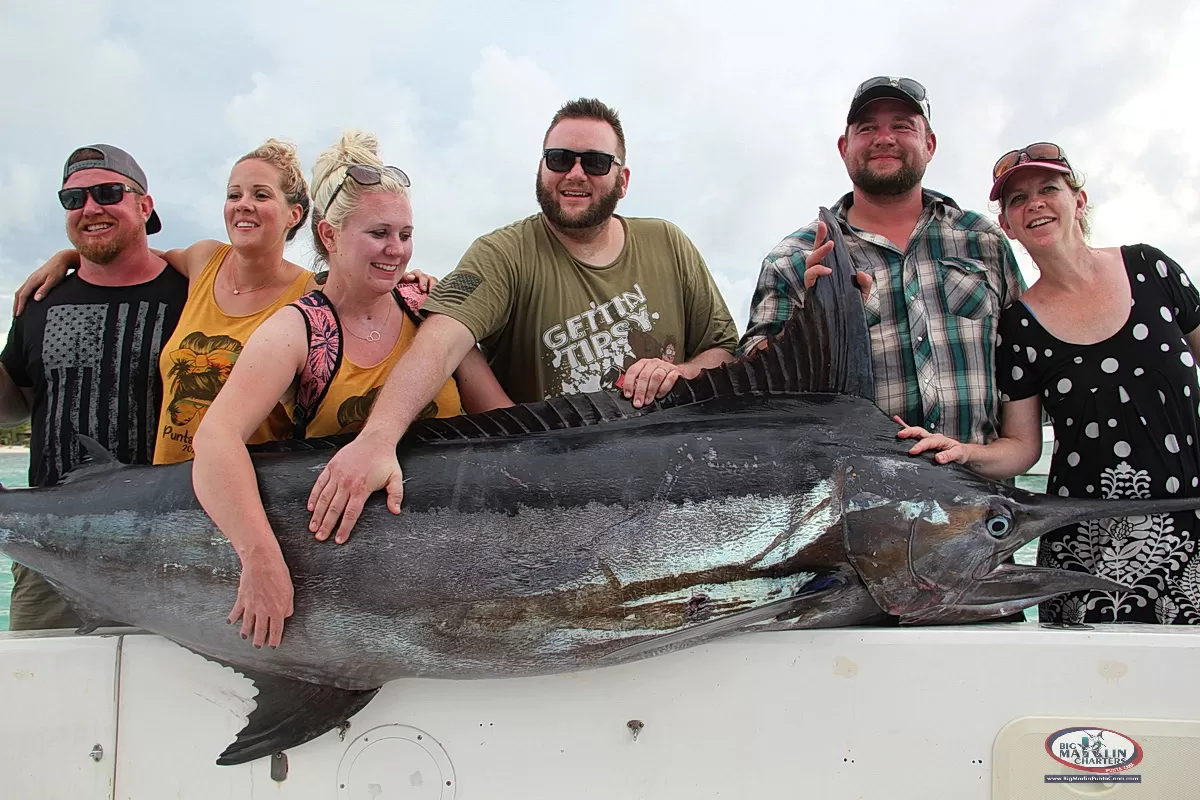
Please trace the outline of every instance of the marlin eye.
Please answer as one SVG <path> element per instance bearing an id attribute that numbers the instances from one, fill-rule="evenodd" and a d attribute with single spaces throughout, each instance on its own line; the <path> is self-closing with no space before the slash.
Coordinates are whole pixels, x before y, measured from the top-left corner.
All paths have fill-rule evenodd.
<path id="1" fill-rule="evenodd" d="M 1012 528 L 1012 520 L 1006 516 L 991 516 L 986 523 L 987 531 L 994 537 L 999 538 L 1005 535 Z"/>

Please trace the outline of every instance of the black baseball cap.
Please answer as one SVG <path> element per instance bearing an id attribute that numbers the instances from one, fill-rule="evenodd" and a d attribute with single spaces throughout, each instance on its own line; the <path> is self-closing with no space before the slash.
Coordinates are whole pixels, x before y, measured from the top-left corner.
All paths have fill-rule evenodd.
<path id="1" fill-rule="evenodd" d="M 75 149 L 68 158 L 64 167 L 63 178 L 64 185 L 71 174 L 85 169 L 103 169 L 117 173 L 133 181 L 144 192 L 149 191 L 145 174 L 132 156 L 122 149 L 106 144 L 95 144 Z M 147 235 L 159 232 L 162 226 L 156 210 L 153 210 L 145 225 Z"/>
<path id="2" fill-rule="evenodd" d="M 852 124 L 865 106 L 874 101 L 886 98 L 900 100 L 925 117 L 928 122 L 930 118 L 930 106 L 926 89 L 922 84 L 910 78 L 887 76 L 880 76 L 866 80 L 856 89 L 847 117 L 847 125 Z"/>

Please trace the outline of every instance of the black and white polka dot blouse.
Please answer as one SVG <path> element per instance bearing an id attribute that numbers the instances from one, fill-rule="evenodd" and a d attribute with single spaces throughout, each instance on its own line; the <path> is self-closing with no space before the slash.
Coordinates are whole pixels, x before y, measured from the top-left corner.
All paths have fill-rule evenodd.
<path id="1" fill-rule="evenodd" d="M 1200 495 L 1200 394 L 1195 358 L 1183 337 L 1200 325 L 1200 295 L 1180 266 L 1156 248 L 1143 244 L 1121 247 L 1131 287 L 1132 305 L 1128 319 L 1118 332 L 1101 343 L 1078 346 L 1053 337 L 1021 301 L 1003 311 L 997 353 L 997 377 L 1004 401 L 1038 396 L 1053 421 L 1056 442 L 1046 491 L 1067 497 L 1140 498 Z M 1088 592 L 1061 596 L 1040 606 L 1041 621 L 1200 623 L 1200 566 L 1195 547 L 1200 538 L 1200 519 L 1192 512 L 1093 521 L 1071 525 L 1041 537 L 1038 564 L 1099 574 L 1129 586 L 1127 592 Z"/>

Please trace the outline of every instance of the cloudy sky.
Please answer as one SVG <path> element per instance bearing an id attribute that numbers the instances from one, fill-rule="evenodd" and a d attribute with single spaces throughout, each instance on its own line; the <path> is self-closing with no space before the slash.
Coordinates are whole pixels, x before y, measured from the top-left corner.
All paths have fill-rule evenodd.
<path id="1" fill-rule="evenodd" d="M 510 3 L 371 0 L 170 3 L 123 0 L 0 3 L 0 298 L 4 308 L 25 275 L 66 242 L 56 193 L 65 156 L 76 146 L 103 140 L 130 150 L 145 168 L 165 229 L 151 243 L 166 248 L 223 236 L 223 187 L 233 160 L 272 135 L 297 142 L 306 167 L 349 126 L 378 134 L 386 161 L 402 166 L 414 179 L 415 267 L 444 276 L 475 237 L 536 211 L 533 184 L 543 130 L 557 107 L 572 96 L 597 96 L 619 109 L 627 131 L 631 185 L 621 213 L 666 218 L 681 226 L 702 251 L 741 329 L 761 261 L 777 241 L 835 201 L 850 186 L 835 147 L 856 84 L 877 73 L 916 77 L 929 88 L 939 147 L 924 182 L 969 208 L 987 210 L 990 166 L 1002 151 L 1047 138 L 1062 144 L 1084 173 L 1096 212 L 1094 245 L 1153 242 L 1200 278 L 1200 217 L 1198 213 L 1200 102 L 1196 98 L 1195 42 L 1200 41 L 1200 4 L 1174 0 L 1057 0 L 1053 2 L 935 0 L 765 3 L 754 0 L 637 0 L 602 3 L 531 0 Z M 289 256 L 311 264 L 310 243 L 298 239 Z"/>

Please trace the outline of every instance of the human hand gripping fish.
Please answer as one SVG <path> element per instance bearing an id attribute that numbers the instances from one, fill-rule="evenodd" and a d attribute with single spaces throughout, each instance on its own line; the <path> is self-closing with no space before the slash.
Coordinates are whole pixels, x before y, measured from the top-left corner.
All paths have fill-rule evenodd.
<path id="1" fill-rule="evenodd" d="M 940 433 L 931 432 L 921 426 L 910 426 L 898 415 L 892 419 L 902 427 L 896 437 L 903 439 L 918 439 L 909 450 L 910 455 L 932 452 L 934 462 L 940 464 L 958 463 L 983 476 L 996 480 L 1002 480 L 1024 473 L 1040 459 L 1042 447 L 1040 405 L 1036 396 L 1018 401 L 1006 402 L 1002 405 L 1001 434 L 984 444 L 964 443 Z"/>
<path id="2" fill-rule="evenodd" d="M 386 489 L 388 510 L 396 514 L 400 513 L 403 496 L 403 476 L 396 453 L 395 438 L 373 435 L 365 428 L 357 438 L 339 450 L 320 473 L 309 495 L 307 508 L 312 514 L 309 527 L 319 541 L 326 541 L 337 524 L 335 543 L 344 544 L 361 514 L 366 501 L 375 490 Z"/>
<path id="3" fill-rule="evenodd" d="M 932 433 L 920 426 L 910 426 L 900 416 L 896 415 L 892 419 L 901 426 L 901 430 L 897 433 L 897 437 L 903 439 L 914 438 L 918 440 L 908 451 L 910 455 L 917 455 L 924 452 L 933 451 L 933 460 L 939 464 L 957 463 L 967 465 L 971 459 L 971 445 L 965 444 L 945 435 Z"/>
<path id="4" fill-rule="evenodd" d="M 290 573 L 276 539 L 272 538 L 273 550 L 238 550 L 242 566 L 237 598 L 228 618 L 230 625 L 241 621 L 240 635 L 244 639 L 251 638 L 255 647 L 278 647 L 281 642 L 285 619 L 294 613 L 294 587 Z"/>

